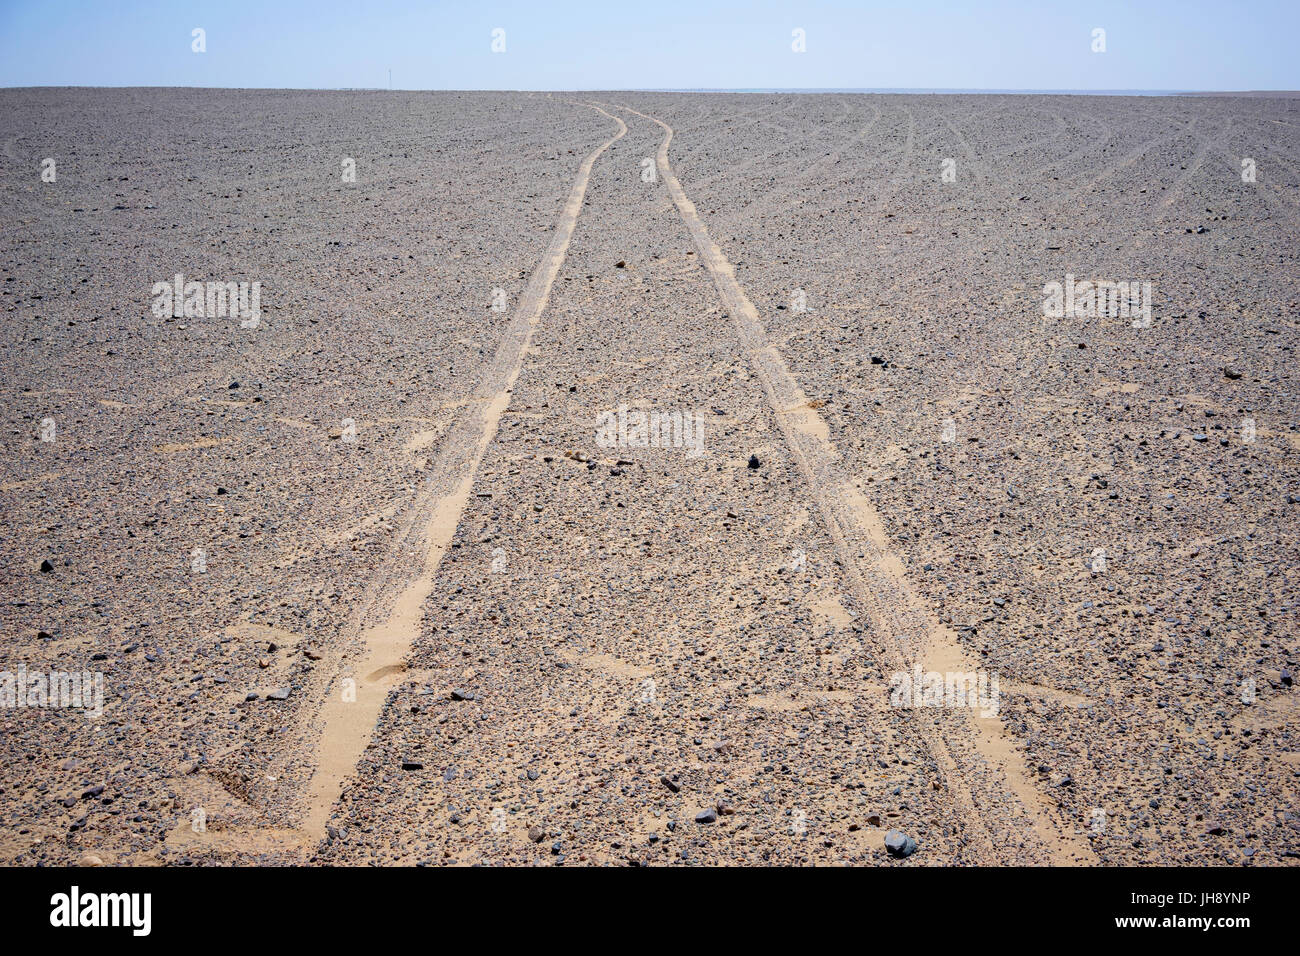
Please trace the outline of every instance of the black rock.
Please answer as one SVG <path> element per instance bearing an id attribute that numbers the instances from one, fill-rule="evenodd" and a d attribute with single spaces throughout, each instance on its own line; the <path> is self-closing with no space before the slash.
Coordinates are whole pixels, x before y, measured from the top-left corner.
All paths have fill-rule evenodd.
<path id="1" fill-rule="evenodd" d="M 715 808 L 708 808 L 697 813 L 694 818 L 695 822 L 701 824 L 706 824 L 716 822 L 718 818 L 718 814 Z"/>
<path id="2" fill-rule="evenodd" d="M 748 460 L 748 467 L 751 469 L 756 469 L 760 467 L 761 463 L 759 459 L 756 455 L 751 455 Z"/>
<path id="3" fill-rule="evenodd" d="M 454 701 L 465 701 L 474 699 L 474 693 L 460 689 L 453 689 L 450 694 L 451 699 Z"/>
<path id="4" fill-rule="evenodd" d="M 897 858 L 906 858 L 916 851 L 917 845 L 913 839 L 900 831 L 892 830 L 885 835 L 885 846 L 889 854 Z"/>
<path id="5" fill-rule="evenodd" d="M 410 759 L 402 760 L 401 767 L 404 771 L 409 771 L 422 770 L 424 766 L 422 762 Z"/>
<path id="6" fill-rule="evenodd" d="M 665 774 L 660 779 L 662 784 L 668 788 L 671 792 L 676 793 L 680 791 L 680 784 L 675 781 Z"/>
<path id="7" fill-rule="evenodd" d="M 40 571 L 43 573 L 49 573 L 54 570 L 53 565 L 47 560 L 42 560 L 40 567 Z"/>

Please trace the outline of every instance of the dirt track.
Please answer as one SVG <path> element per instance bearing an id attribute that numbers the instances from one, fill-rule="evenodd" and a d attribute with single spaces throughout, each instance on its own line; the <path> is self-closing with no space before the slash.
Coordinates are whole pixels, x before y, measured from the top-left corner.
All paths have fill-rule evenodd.
<path id="1" fill-rule="evenodd" d="M 5 310 L 4 641 L 15 662 L 105 673 L 105 716 L 26 709 L 3 714 L 0 854 L 11 862 L 200 862 L 885 863 L 887 829 L 917 841 L 907 864 L 1285 863 L 1300 851 L 1295 750 L 1297 411 L 1291 378 L 1296 337 L 1300 106 L 1288 99 L 671 94 L 295 94 L 130 91 L 5 91 L 5 233 L 0 245 Z M 262 324 L 151 315 L 149 288 L 175 275 L 263 282 Z M 1154 319 L 1045 317 L 1042 288 L 1066 278 L 1151 281 Z M 997 675 L 999 712 L 891 706 L 891 678 L 912 669 Z M 702 416 L 702 449 L 603 446 L 600 414 L 621 408 Z M 185 132 L 146 151 L 137 140 L 156 114 Z M 356 157 L 357 183 L 340 183 L 339 156 Z M 56 184 L 38 178 L 45 155 L 60 157 Z M 1241 157 L 1257 160 L 1257 182 L 1242 182 Z"/>

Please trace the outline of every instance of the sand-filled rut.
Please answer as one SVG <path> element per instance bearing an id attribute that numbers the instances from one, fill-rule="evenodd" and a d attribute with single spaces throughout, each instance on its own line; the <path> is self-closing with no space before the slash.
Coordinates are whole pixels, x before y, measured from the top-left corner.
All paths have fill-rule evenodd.
<path id="1" fill-rule="evenodd" d="M 468 410 L 447 435 L 427 477 L 416 512 L 393 557 L 380 573 L 382 593 L 391 595 L 393 579 L 410 578 L 390 602 L 381 599 L 367 605 L 365 615 L 357 624 L 362 646 L 359 659 L 348 661 L 331 687 L 318 718 L 321 724 L 317 757 L 302 827 L 305 842 L 314 843 L 324 838 L 326 824 L 344 779 L 352 773 L 370 737 L 389 692 L 405 669 L 406 660 L 425 613 L 425 603 L 434 585 L 434 577 L 459 523 L 485 450 L 494 439 L 537 324 L 545 311 L 557 273 L 562 266 L 582 206 L 593 163 L 627 131 L 622 120 L 592 106 L 618 124 L 617 132 L 583 159 L 545 256 L 532 275 L 494 358 L 485 371 Z"/>
<path id="2" fill-rule="evenodd" d="M 654 122 L 665 131 L 656 156 L 659 171 L 736 326 L 747 357 L 751 361 L 786 440 L 794 454 L 857 597 L 868 610 L 874 626 L 873 637 L 885 663 L 896 672 L 911 673 L 914 664 L 940 672 L 973 672 L 977 667 L 949 629 L 935 621 L 909 585 L 901 560 L 891 550 L 881 521 L 862 491 L 846 477 L 827 424 L 810 402 L 775 347 L 770 344 L 756 309 L 736 280 L 734 269 L 711 237 L 668 162 L 673 128 L 655 118 L 621 105 L 624 110 Z M 1004 745 L 995 718 L 979 719 L 974 709 L 960 708 L 939 713 L 923 710 L 916 713 L 928 746 L 944 772 L 947 784 L 982 843 L 985 862 L 997 862 L 999 849 L 945 738 L 945 724 L 969 718 L 981 756 L 1005 775 L 1004 781 L 1031 814 L 1042 847 L 1054 863 L 1083 863 L 1093 856 L 1085 841 L 1076 838 L 1072 827 L 1063 827 L 1041 807 L 1021 753 Z M 1018 848 L 1022 843 L 1020 836 L 1007 834 Z"/>

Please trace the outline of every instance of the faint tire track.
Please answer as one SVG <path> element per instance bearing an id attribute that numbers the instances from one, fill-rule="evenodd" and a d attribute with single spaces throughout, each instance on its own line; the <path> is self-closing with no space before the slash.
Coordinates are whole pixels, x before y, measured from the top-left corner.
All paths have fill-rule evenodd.
<path id="1" fill-rule="evenodd" d="M 301 827 L 304 843 L 311 846 L 324 838 L 329 817 L 343 784 L 365 751 L 389 692 L 405 672 L 405 659 L 422 622 L 424 602 L 433 590 L 437 567 L 451 543 L 484 454 L 494 438 L 503 412 L 507 408 L 534 330 L 546 308 L 556 276 L 565 259 L 595 161 L 628 130 L 624 122 L 596 105 L 584 104 L 615 121 L 619 130 L 583 160 L 546 252 L 531 278 L 491 364 L 486 368 L 462 418 L 450 428 L 418 502 L 384 566 L 374 575 L 375 584 L 349 629 L 361 642 L 360 654 L 351 667 L 343 661 L 317 716 L 321 729 L 317 740 L 316 769 L 308 788 Z M 348 703 L 340 692 L 343 677 L 355 679 L 355 700 Z"/>

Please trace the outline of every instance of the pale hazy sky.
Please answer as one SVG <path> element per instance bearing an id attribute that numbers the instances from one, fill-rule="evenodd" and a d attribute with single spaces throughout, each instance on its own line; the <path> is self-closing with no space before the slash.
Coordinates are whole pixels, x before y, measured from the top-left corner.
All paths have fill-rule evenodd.
<path id="1" fill-rule="evenodd" d="M 915 2 L 911 3 L 723 2 L 716 0 L 596 0 L 589 2 L 452 3 L 363 0 L 163 2 L 156 0 L 0 0 L 0 86 L 59 85 L 321 88 L 386 86 L 407 89 L 842 88 L 1104 89 L 1247 90 L 1300 88 L 1295 45 L 1300 35 L 1300 0 L 1104 2 Z M 206 30 L 206 53 L 192 52 L 191 30 Z M 806 31 L 806 53 L 792 52 L 792 30 Z M 492 53 L 492 30 L 505 30 L 505 53 Z M 1106 52 L 1093 53 L 1093 29 L 1105 29 Z"/>

